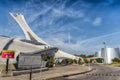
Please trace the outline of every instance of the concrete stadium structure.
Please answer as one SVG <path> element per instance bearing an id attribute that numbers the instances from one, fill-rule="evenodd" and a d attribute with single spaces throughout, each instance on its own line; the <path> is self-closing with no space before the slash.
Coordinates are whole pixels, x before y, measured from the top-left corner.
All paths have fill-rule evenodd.
<path id="1" fill-rule="evenodd" d="M 14 59 L 10 59 L 10 62 L 15 63 L 17 62 L 15 61 L 19 61 L 16 63 L 18 63 L 18 67 L 21 68 L 27 68 L 31 67 L 35 68 L 36 67 L 40 67 L 40 64 L 41 66 L 43 62 L 44 64 L 44 60 L 43 57 L 47 55 L 50 55 L 51 56 L 55 54 L 58 50 L 58 48 L 53 47 L 45 48 L 45 46 L 44 46 L 45 44 L 42 44 L 42 43 L 30 40 L 23 39 L 19 38 L 12 38 L 4 36 L 0 36 L 0 46 L 1 44 L 0 48 L 0 52 L 3 50 L 14 50 L 15 52 L 15 57 Z M 2 64 L 6 63 L 6 59 L 4 59 L 0 57 L 0 63 L 4 63 Z M 45 66 L 46 65 L 42 66 L 45 67 Z M 18 59 L 20 60 L 17 60 Z"/>
<path id="2" fill-rule="evenodd" d="M 44 45 L 45 47 L 46 48 L 51 47 L 51 45 L 50 45 L 44 41 L 39 37 L 31 30 L 24 17 L 22 14 L 16 14 L 10 13 L 10 14 L 16 21 L 20 26 L 22 29 L 26 37 L 26 39 L 31 40 L 33 40 L 39 42 L 46 45 Z M 60 50 L 59 49 L 57 53 L 55 53 L 55 58 L 63 58 L 76 59 L 77 59 L 78 61 L 79 57 L 73 55 Z M 81 59 L 82 59 L 82 58 L 81 57 Z"/>

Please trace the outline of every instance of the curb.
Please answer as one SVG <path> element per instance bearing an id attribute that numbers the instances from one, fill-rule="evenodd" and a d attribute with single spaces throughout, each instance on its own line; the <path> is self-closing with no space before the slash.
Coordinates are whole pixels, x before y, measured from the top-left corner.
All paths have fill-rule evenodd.
<path id="1" fill-rule="evenodd" d="M 84 74 L 92 71 L 96 69 L 95 68 L 91 68 L 93 69 L 83 72 L 80 72 L 71 74 L 58 76 L 53 78 L 47 78 L 42 80 L 51 80 L 57 78 L 66 77 L 75 75 Z"/>
<path id="2" fill-rule="evenodd" d="M 95 69 L 92 69 L 84 72 L 76 73 L 68 75 L 64 75 L 61 77 L 66 77 L 75 75 L 88 73 L 89 72 L 93 71 Z"/>
<path id="3" fill-rule="evenodd" d="M 13 71 L 13 76 L 24 75 L 25 74 L 29 74 L 30 72 L 30 70 L 24 70 L 20 71 Z M 32 73 L 37 73 L 41 71 L 46 71 L 50 69 L 48 68 L 43 68 L 42 70 L 38 69 L 33 69 Z"/>
<path id="4" fill-rule="evenodd" d="M 120 74 L 116 74 L 104 73 L 94 73 L 90 74 L 86 74 L 86 75 L 91 76 L 120 76 Z"/>

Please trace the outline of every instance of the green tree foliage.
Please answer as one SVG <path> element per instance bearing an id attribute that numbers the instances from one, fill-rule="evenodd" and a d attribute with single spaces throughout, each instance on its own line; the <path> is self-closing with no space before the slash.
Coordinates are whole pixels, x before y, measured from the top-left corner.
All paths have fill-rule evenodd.
<path id="1" fill-rule="evenodd" d="M 76 64 L 77 64 L 77 60 L 75 59 L 72 61 Z"/>
<path id="2" fill-rule="evenodd" d="M 82 64 L 81 59 L 82 58 L 79 58 L 78 63 L 80 66 Z"/>
<path id="3" fill-rule="evenodd" d="M 62 64 L 66 64 L 67 62 L 66 58 L 65 60 L 64 58 L 61 63 Z"/>
<path id="4" fill-rule="evenodd" d="M 95 57 L 94 56 L 94 55 L 88 55 L 87 58 Z"/>
<path id="5" fill-rule="evenodd" d="M 53 67 L 54 63 L 54 57 L 47 57 L 48 59 L 48 63 L 47 61 L 46 67 Z"/>
<path id="6" fill-rule="evenodd" d="M 95 60 L 99 63 L 103 63 L 103 58 L 98 58 Z"/>
<path id="7" fill-rule="evenodd" d="M 84 59 L 84 62 L 87 63 L 88 63 L 88 61 L 85 57 Z"/>
<path id="8" fill-rule="evenodd" d="M 115 63 L 120 63 L 120 58 L 116 58 L 112 59 L 112 62 Z"/>
<path id="9" fill-rule="evenodd" d="M 72 59 L 68 59 L 68 63 L 71 64 L 73 64 L 73 60 Z"/>

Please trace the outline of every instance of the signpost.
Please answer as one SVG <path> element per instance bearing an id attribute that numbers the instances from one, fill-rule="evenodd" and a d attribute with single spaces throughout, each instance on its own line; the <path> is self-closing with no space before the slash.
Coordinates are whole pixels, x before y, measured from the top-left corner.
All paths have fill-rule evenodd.
<path id="1" fill-rule="evenodd" d="M 32 67 L 30 67 L 30 79 L 28 80 L 32 80 Z"/>
<path id="2" fill-rule="evenodd" d="M 14 58 L 14 51 L 12 50 L 2 50 L 2 58 L 8 58 L 6 59 L 13 58 Z"/>
<path id="3" fill-rule="evenodd" d="M 14 58 L 14 51 L 12 50 L 2 50 L 2 58 L 6 58 L 7 59 L 6 63 L 6 67 L 5 71 L 6 69 L 6 75 L 8 73 L 8 69 L 9 61 L 10 58 Z"/>

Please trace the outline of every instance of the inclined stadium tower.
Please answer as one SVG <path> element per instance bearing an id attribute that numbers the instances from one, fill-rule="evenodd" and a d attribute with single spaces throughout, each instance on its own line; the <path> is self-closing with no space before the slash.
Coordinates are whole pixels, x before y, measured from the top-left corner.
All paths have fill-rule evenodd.
<path id="1" fill-rule="evenodd" d="M 24 33 L 27 40 L 33 40 L 39 42 L 46 45 L 44 45 L 46 48 L 53 47 L 44 41 L 39 37 L 31 30 L 24 17 L 22 14 L 16 14 L 10 13 L 10 14 L 20 26 Z M 64 58 L 73 59 L 77 59 L 78 61 L 79 57 L 73 55 L 60 50 L 59 49 L 57 53 L 55 53 L 55 58 Z M 83 60 L 82 57 L 81 59 Z"/>

